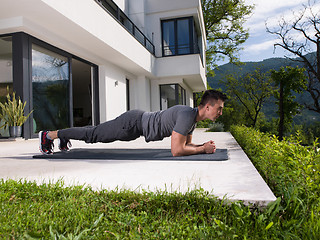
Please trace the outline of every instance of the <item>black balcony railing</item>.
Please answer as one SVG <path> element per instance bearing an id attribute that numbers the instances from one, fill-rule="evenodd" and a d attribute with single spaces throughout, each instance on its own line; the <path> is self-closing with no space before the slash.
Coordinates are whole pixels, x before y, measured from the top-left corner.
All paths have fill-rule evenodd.
<path id="1" fill-rule="evenodd" d="M 192 43 L 194 44 L 183 44 L 177 45 L 179 44 L 173 45 L 163 46 L 163 56 L 170 56 L 183 55 L 192 54 L 196 54 L 200 53 L 199 47 L 197 43 Z"/>
<path id="2" fill-rule="evenodd" d="M 135 26 L 135 25 L 125 14 L 112 0 L 95 0 L 98 4 L 112 16 L 129 32 L 134 36 L 136 40 L 142 44 L 148 51 L 154 55 L 155 53 L 155 48 L 152 42 L 144 35 L 142 31 Z"/>

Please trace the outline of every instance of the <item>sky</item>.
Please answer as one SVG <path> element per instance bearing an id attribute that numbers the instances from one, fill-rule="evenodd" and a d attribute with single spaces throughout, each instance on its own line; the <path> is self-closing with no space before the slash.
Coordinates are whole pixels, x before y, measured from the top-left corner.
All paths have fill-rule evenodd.
<path id="1" fill-rule="evenodd" d="M 276 36 L 266 32 L 265 22 L 271 29 L 277 25 L 281 17 L 292 18 L 294 10 L 296 12 L 303 9 L 303 4 L 307 4 L 309 0 L 245 0 L 245 5 L 255 5 L 253 13 L 250 17 L 246 22 L 244 26 L 249 29 L 249 33 L 250 35 L 248 39 L 242 46 L 245 50 L 240 51 L 240 59 L 242 62 L 255 61 L 261 61 L 268 58 L 277 57 L 284 57 L 285 52 L 278 46 L 274 52 L 274 44 L 277 40 Z M 316 7 L 320 7 L 320 0 L 316 0 Z"/>

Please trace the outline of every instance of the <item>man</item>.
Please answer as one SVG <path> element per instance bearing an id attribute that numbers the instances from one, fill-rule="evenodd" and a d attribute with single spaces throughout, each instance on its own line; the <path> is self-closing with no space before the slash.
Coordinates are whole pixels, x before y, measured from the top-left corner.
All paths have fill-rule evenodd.
<path id="1" fill-rule="evenodd" d="M 39 132 L 40 150 L 43 154 L 53 154 L 53 140 L 59 138 L 59 149 L 62 151 L 68 151 L 70 146 L 70 139 L 82 140 L 88 143 L 94 143 L 98 142 L 109 143 L 117 140 L 124 141 L 131 141 L 141 136 L 145 137 L 146 142 L 162 140 L 163 138 L 171 136 L 171 152 L 173 156 L 181 156 L 205 153 L 210 154 L 216 151 L 215 143 L 211 140 L 200 145 L 192 144 L 192 134 L 195 128 L 197 122 L 207 119 L 214 121 L 222 114 L 222 110 L 227 96 L 219 91 L 215 90 L 206 90 L 203 95 L 199 106 L 195 108 L 182 105 L 176 105 L 166 110 L 154 112 L 146 112 L 138 110 L 132 110 L 125 113 L 113 120 L 105 122 L 96 126 L 77 127 L 54 131 L 43 131 Z"/>

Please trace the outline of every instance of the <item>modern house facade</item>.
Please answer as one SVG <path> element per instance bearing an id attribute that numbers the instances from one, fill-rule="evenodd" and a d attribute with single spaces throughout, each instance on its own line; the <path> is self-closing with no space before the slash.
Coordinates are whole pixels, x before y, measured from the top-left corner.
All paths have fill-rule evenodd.
<path id="1" fill-rule="evenodd" d="M 147 111 L 158 111 L 177 104 L 193 105 L 193 93 L 206 90 L 205 60 L 206 38 L 200 0 L 39 0 L 1 0 L 0 14 L 0 101 L 6 94 L 7 85 L 19 95 L 23 101 L 27 101 L 26 112 L 33 111 L 28 121 L 24 124 L 23 135 L 25 139 L 36 137 L 39 131 L 45 129 L 53 130 L 74 126 L 94 125 L 114 118 L 122 113 L 131 109 L 139 109 Z"/>

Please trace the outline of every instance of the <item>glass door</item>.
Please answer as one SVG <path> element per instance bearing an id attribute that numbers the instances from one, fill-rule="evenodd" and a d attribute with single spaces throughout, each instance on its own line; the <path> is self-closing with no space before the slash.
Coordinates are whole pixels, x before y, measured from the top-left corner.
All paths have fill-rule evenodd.
<path id="1" fill-rule="evenodd" d="M 0 100 L 1 104 L 6 102 L 7 91 L 8 87 L 11 94 L 13 90 L 13 77 L 12 56 L 12 38 L 11 36 L 8 36 L 4 37 L 0 37 Z M 9 133 L 8 128 L 0 128 L 0 138 L 3 137 L 9 137 Z M 4 120 L 0 119 L 0 126 L 4 124 Z"/>
<path id="2" fill-rule="evenodd" d="M 55 130 L 70 127 L 70 92 L 69 88 L 70 82 L 70 68 L 68 58 L 32 43 L 32 83 L 33 117 L 33 132 L 37 133 L 42 130 Z"/>
<path id="3" fill-rule="evenodd" d="M 78 127 L 85 126 L 93 124 L 93 98 L 92 69 L 93 67 L 89 64 L 83 61 L 73 58 L 72 59 L 72 84 L 73 106 L 73 126 Z"/>

